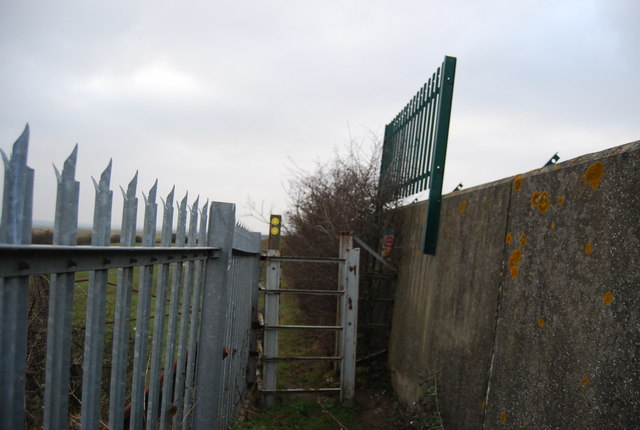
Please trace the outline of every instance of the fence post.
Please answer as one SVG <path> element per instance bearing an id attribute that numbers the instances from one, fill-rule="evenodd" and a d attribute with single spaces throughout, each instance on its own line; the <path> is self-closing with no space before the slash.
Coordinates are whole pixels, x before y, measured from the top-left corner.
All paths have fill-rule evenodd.
<path id="1" fill-rule="evenodd" d="M 237 358 L 236 355 L 234 340 L 238 325 L 237 302 L 237 297 L 240 287 L 238 273 L 239 266 L 237 257 L 232 256 L 230 263 L 230 272 L 225 321 L 226 323 L 224 327 L 225 331 L 223 343 L 225 357 L 222 363 L 221 394 L 220 409 L 216 428 L 226 428 L 226 423 L 230 414 L 231 405 L 233 396 L 233 386 L 235 377 L 234 370 L 234 365 Z M 238 229 L 236 225 L 235 235 L 236 239 L 238 235 Z"/>
<path id="2" fill-rule="evenodd" d="M 116 305 L 114 317 L 111 378 L 110 384 L 109 415 L 110 430 L 121 430 L 124 425 L 124 409 L 126 386 L 126 380 L 130 325 L 129 323 L 133 280 L 133 268 L 120 268 L 118 274 L 116 296 Z M 126 193 L 122 188 L 123 200 L 123 207 L 120 240 L 120 246 L 135 246 L 136 224 L 138 199 L 135 197 L 137 185 L 137 172 L 127 187 Z"/>
<path id="3" fill-rule="evenodd" d="M 183 412 L 186 376 L 187 371 L 186 368 L 189 351 L 189 342 L 188 333 L 192 308 L 192 295 L 194 288 L 194 262 L 186 262 L 183 292 L 181 307 L 182 306 L 178 341 L 176 373 L 175 378 L 175 397 L 176 411 L 173 417 L 173 429 L 179 428 L 183 418 Z M 199 197 L 197 197 L 190 210 L 187 240 L 188 240 L 187 247 L 196 247 Z M 192 349 L 190 353 L 195 354 L 195 349 Z"/>
<path id="4" fill-rule="evenodd" d="M 131 403 L 130 428 L 133 430 L 142 428 L 144 424 L 145 390 L 145 381 L 148 353 L 149 323 L 154 265 L 148 265 L 140 268 L 138 300 L 136 314 L 135 340 L 134 348 Z M 142 244 L 146 247 L 153 247 L 155 243 L 156 233 L 157 203 L 156 205 L 157 179 L 145 200 L 144 226 Z"/>
<path id="5" fill-rule="evenodd" d="M 157 279 L 155 291 L 156 299 L 155 299 L 154 322 L 152 339 L 151 356 L 148 381 L 149 385 L 146 408 L 147 417 L 146 426 L 149 428 L 156 428 L 160 409 L 160 376 L 162 369 L 162 349 L 164 338 L 166 306 L 166 300 L 169 280 L 170 264 L 163 264 L 158 267 Z M 161 232 L 161 247 L 171 247 L 174 207 L 174 201 L 175 187 L 173 187 L 163 202 L 163 212 Z"/>
<path id="6" fill-rule="evenodd" d="M 192 404 L 195 382 L 196 357 L 198 353 L 197 338 L 201 320 L 201 309 L 204 273 L 204 264 L 201 260 L 195 262 L 195 286 L 191 303 L 191 316 L 189 332 L 189 349 L 192 353 L 188 354 L 185 386 L 184 405 L 183 410 L 184 416 L 182 420 L 182 429 L 187 430 L 191 429 L 192 413 Z M 209 204 L 207 200 L 201 211 L 198 238 L 198 246 L 206 246 L 207 232 L 208 208 Z"/>
<path id="7" fill-rule="evenodd" d="M 261 263 L 259 251 L 261 246 L 261 233 L 252 233 L 258 252 L 258 254 L 253 261 L 253 267 L 251 275 L 251 288 L 250 292 L 251 298 L 251 329 L 249 339 L 249 354 L 247 372 L 247 384 L 252 385 L 256 383 L 257 357 L 257 338 L 258 316 L 258 287 L 260 276 Z"/>
<path id="8" fill-rule="evenodd" d="M 68 428 L 68 389 L 70 370 L 72 304 L 75 273 L 70 273 L 52 274 L 51 281 L 49 302 L 45 391 L 44 429 Z M 57 245 L 76 245 L 77 229 L 77 218 L 79 194 L 79 183 L 74 179 L 77 155 L 77 144 L 72 153 L 66 160 L 61 175 L 56 168 L 57 182 L 57 194 L 53 243 Z M 72 267 L 74 261 L 69 261 L 68 265 Z"/>
<path id="9" fill-rule="evenodd" d="M 345 290 L 342 303 L 343 349 L 343 356 L 341 374 L 342 387 L 341 388 L 341 400 L 348 401 L 352 401 L 355 394 L 355 379 L 356 357 L 357 331 L 358 299 L 359 267 L 360 250 L 359 248 L 348 250 L 344 264 Z"/>
<path id="10" fill-rule="evenodd" d="M 216 428 L 221 402 L 221 383 L 222 377 L 221 373 L 223 356 L 225 329 L 227 323 L 225 319 L 228 303 L 229 275 L 235 225 L 235 205 L 230 203 L 213 202 L 210 211 L 208 238 L 208 246 L 220 248 L 218 258 L 208 260 L 206 266 L 204 292 L 202 305 L 201 326 L 196 378 L 196 400 L 193 426 L 195 430 Z"/>
<path id="11" fill-rule="evenodd" d="M 274 361 L 264 360 L 264 376 L 265 406 L 268 408 L 275 406 L 275 395 L 272 391 L 277 389 L 277 370 L 278 362 Z M 265 294 L 265 326 L 277 326 L 279 323 L 279 294 Z M 279 290 L 281 271 L 280 262 L 267 259 L 266 290 Z M 264 330 L 264 350 L 265 358 L 274 358 L 278 357 L 278 330 Z M 268 257 L 273 256 L 279 256 L 279 250 L 268 250 Z"/>
<path id="12" fill-rule="evenodd" d="M 439 226 L 442 191 L 451 110 L 456 64 L 456 58 L 447 56 L 442 66 L 437 124 L 435 130 L 435 145 L 431 162 L 430 172 L 429 196 L 426 211 L 426 220 L 423 244 L 423 254 L 435 255 Z"/>
<path id="13" fill-rule="evenodd" d="M 108 270 L 97 270 L 90 273 L 90 280 L 87 301 L 83 370 L 81 422 L 82 429 L 94 429 L 99 427 L 100 423 L 101 389 L 105 325 L 105 314 L 108 274 Z M 109 188 L 112 164 L 110 160 L 108 167 L 103 172 L 98 183 L 94 182 L 96 192 L 94 210 L 94 217 L 92 235 L 92 246 L 109 246 L 111 227 L 112 192 Z"/>
<path id="14" fill-rule="evenodd" d="M 28 287 L 29 277 L 0 279 L 0 380 L 0 428 L 22 428 L 24 424 L 25 368 L 27 352 Z M 0 243 L 13 244 L 31 244 L 33 183 L 34 171 L 27 164 L 29 129 L 27 124 L 22 134 L 14 143 L 10 160 L 2 151 L 5 170 L 2 215 L 2 222 L 0 226 Z"/>
<path id="15" fill-rule="evenodd" d="M 172 275 L 171 290 L 169 302 L 169 316 L 167 324 L 167 335 L 165 353 L 165 364 L 162 396 L 160 428 L 165 429 L 171 424 L 171 418 L 169 410 L 173 399 L 174 380 L 173 367 L 176 348 L 176 333 L 179 309 L 180 293 L 183 280 L 184 268 L 182 263 L 172 265 Z M 187 208 L 187 195 L 184 196 L 179 205 L 176 239 L 176 247 L 184 247 L 186 232 Z"/>
<path id="16" fill-rule="evenodd" d="M 350 233 L 343 233 L 340 234 L 339 241 L 339 258 L 345 260 L 345 262 L 339 265 L 338 270 L 338 291 L 346 291 L 346 260 L 348 254 L 353 248 L 353 235 Z M 335 356 L 343 356 L 344 350 L 344 334 L 340 331 L 336 331 L 335 338 Z M 336 320 L 337 325 L 343 325 L 343 306 L 344 298 L 337 301 Z M 339 370 L 338 367 L 341 362 L 334 362 L 334 370 Z"/>

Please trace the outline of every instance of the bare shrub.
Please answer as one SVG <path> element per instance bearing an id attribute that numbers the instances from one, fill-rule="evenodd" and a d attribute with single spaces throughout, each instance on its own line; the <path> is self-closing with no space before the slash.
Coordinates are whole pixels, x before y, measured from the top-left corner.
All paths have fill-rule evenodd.
<path id="1" fill-rule="evenodd" d="M 291 200 L 291 209 L 287 214 L 287 228 L 283 251 L 288 255 L 304 256 L 337 257 L 340 232 L 351 232 L 376 250 L 382 235 L 382 201 L 378 187 L 380 145 L 375 139 L 367 150 L 363 144 L 351 142 L 342 155 L 336 151 L 334 159 L 325 164 L 318 164 L 313 172 L 295 169 L 289 184 L 289 196 Z M 295 288 L 316 289 L 335 289 L 337 285 L 337 271 L 335 266 L 318 264 L 290 264 L 284 269 L 288 280 Z M 327 316 L 335 318 L 336 303 L 314 296 L 300 296 L 300 304 L 310 324 L 328 324 Z M 376 262 L 364 249 L 361 253 L 361 275 L 372 270 Z M 361 292 L 365 294 L 370 283 L 361 276 Z M 333 347 L 333 342 L 328 338 L 326 343 L 329 350 Z"/>
<path id="2" fill-rule="evenodd" d="M 28 337 L 25 390 L 25 424 L 27 428 L 39 428 L 42 424 L 42 412 L 44 397 L 44 391 L 48 313 L 49 281 L 46 276 L 31 276 L 29 284 Z"/>
<path id="3" fill-rule="evenodd" d="M 360 144 L 352 142 L 347 148 L 346 155 L 336 154 L 333 160 L 325 164 L 318 164 L 313 172 L 295 169 L 289 184 L 289 196 L 293 207 L 287 214 L 287 247 L 290 252 L 300 255 L 314 255 L 337 256 L 339 234 L 343 232 L 352 232 L 364 240 L 371 242 L 378 237 L 376 214 L 378 203 L 377 187 L 379 163 L 379 144 L 375 144 L 373 150 L 365 151 Z"/>
<path id="4" fill-rule="evenodd" d="M 32 230 L 32 244 L 52 244 L 53 240 L 53 230 L 50 228 L 44 228 L 34 227 Z"/>

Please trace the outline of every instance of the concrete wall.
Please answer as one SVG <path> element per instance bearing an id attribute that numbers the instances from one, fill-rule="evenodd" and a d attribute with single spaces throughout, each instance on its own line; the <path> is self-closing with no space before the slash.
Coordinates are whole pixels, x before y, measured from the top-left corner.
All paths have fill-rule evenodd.
<path id="1" fill-rule="evenodd" d="M 423 398 L 431 385 L 430 378 L 436 377 L 440 386 L 439 405 L 446 429 L 621 429 L 640 428 L 640 182 L 640 141 L 443 197 L 439 241 L 436 256 L 424 256 L 419 251 L 424 219 L 424 203 L 404 207 L 398 240 L 400 260 L 389 359 L 393 385 L 400 399 L 409 406 Z"/>

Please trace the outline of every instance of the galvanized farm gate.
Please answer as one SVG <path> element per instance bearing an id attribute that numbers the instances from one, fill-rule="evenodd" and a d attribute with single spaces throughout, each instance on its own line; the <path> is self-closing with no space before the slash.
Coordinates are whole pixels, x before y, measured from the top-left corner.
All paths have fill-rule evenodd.
<path id="1" fill-rule="evenodd" d="M 264 377 L 262 390 L 264 394 L 266 407 L 272 407 L 275 403 L 275 396 L 281 394 L 315 393 L 320 394 L 337 393 L 343 401 L 352 401 L 355 393 L 355 380 L 358 304 L 358 293 L 360 249 L 353 247 L 353 235 L 344 233 L 340 237 L 339 258 L 303 257 L 295 257 L 281 256 L 279 251 L 271 249 L 266 257 L 266 272 L 264 338 L 264 355 L 263 359 Z M 335 325 L 283 325 L 279 323 L 280 311 L 280 296 L 286 294 L 301 295 L 334 296 L 338 297 L 337 321 Z M 324 362 L 329 361 L 337 363 L 340 377 L 340 385 L 333 387 L 310 387 L 278 388 L 277 377 L 277 364 L 286 361 Z M 338 285 L 336 290 L 318 290 L 281 288 L 281 263 L 313 263 L 338 265 Z M 283 330 L 312 331 L 334 331 L 336 335 L 336 343 L 335 354 L 331 356 L 283 356 L 278 353 L 278 333 Z"/>
<path id="2" fill-rule="evenodd" d="M 248 231 L 236 224 L 234 204 L 215 202 L 200 207 L 198 199 L 188 208 L 186 195 L 178 205 L 177 229 L 174 233 L 174 190 L 165 198 L 159 246 L 155 246 L 157 239 L 157 181 L 144 198 L 144 221 L 141 246 L 136 246 L 136 223 L 138 204 L 136 195 L 137 173 L 124 192 L 120 246 L 110 246 L 112 199 L 110 184 L 111 162 L 95 184 L 96 193 L 91 246 L 77 246 L 79 184 L 75 179 L 77 146 L 60 172 L 56 169 L 57 197 L 52 245 L 31 245 L 34 171 L 27 166 L 28 126 L 13 147 L 11 158 L 2 153 L 5 169 L 0 248 L 0 429 L 19 429 L 25 425 L 25 389 L 27 349 L 31 344 L 27 334 L 30 278 L 44 279 L 49 286 L 45 381 L 38 382 L 44 390 L 41 422 L 45 429 L 60 429 L 78 426 L 84 429 L 96 429 L 108 424 L 110 429 L 169 428 L 224 429 L 234 415 L 251 375 L 250 355 L 252 322 L 256 314 L 260 258 L 260 234 Z M 81 357 L 71 356 L 72 326 L 75 314 L 73 298 L 82 271 L 89 274 Z M 80 412 L 70 417 L 70 367 L 80 361 L 82 370 Z M 113 306 L 110 351 L 104 351 L 107 301 Z M 110 359 L 111 363 L 108 397 L 103 386 L 103 366 Z M 129 347 L 133 340 L 132 370 L 129 361 Z M 101 407 L 108 398 L 108 413 Z"/>

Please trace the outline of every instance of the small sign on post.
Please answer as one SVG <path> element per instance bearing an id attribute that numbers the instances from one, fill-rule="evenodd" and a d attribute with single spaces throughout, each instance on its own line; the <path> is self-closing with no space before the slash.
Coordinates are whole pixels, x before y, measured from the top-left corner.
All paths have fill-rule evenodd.
<path id="1" fill-rule="evenodd" d="M 270 218 L 269 234 L 268 245 L 268 249 L 273 249 L 277 250 L 280 246 L 281 226 L 282 219 L 281 215 L 271 215 Z"/>

